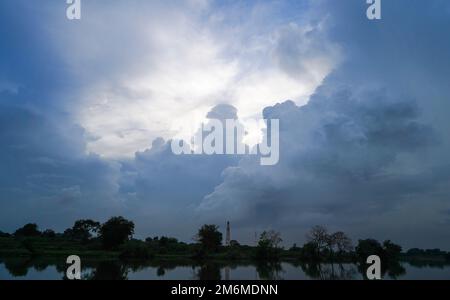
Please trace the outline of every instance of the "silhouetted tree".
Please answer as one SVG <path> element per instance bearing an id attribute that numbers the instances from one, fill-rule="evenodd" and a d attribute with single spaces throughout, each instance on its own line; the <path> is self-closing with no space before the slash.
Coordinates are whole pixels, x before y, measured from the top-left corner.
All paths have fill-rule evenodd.
<path id="1" fill-rule="evenodd" d="M 313 227 L 307 235 L 307 239 L 310 243 L 314 243 L 316 247 L 317 252 L 317 256 L 319 256 L 319 258 L 322 250 L 323 250 L 330 245 L 330 237 L 328 233 L 328 231 L 326 227 L 317 225 Z"/>
<path id="2" fill-rule="evenodd" d="M 77 220 L 74 224 L 71 231 L 72 238 L 86 242 L 91 238 L 93 233 L 97 233 L 99 231 L 100 227 L 100 223 L 89 219 L 85 220 Z"/>
<path id="3" fill-rule="evenodd" d="M 343 232 L 339 231 L 337 232 L 336 232 L 331 235 L 331 239 L 333 240 L 333 244 L 337 249 L 338 253 L 348 252 L 353 250 L 352 242 L 351 239 Z"/>
<path id="4" fill-rule="evenodd" d="M 101 226 L 100 231 L 100 237 L 102 241 L 104 247 L 108 249 L 114 248 L 122 244 L 130 239 L 134 233 L 134 223 L 124 218 L 119 216 L 120 217 L 113 217 Z"/>
<path id="5" fill-rule="evenodd" d="M 280 250 L 279 246 L 282 241 L 280 233 L 272 230 L 268 231 L 265 231 L 261 234 L 256 251 L 256 257 L 259 259 L 275 259 L 278 257 Z"/>
<path id="6" fill-rule="evenodd" d="M 2 237 L 3 238 L 7 238 L 11 236 L 9 233 L 7 233 L 0 231 L 0 239 Z"/>
<path id="7" fill-rule="evenodd" d="M 54 232 L 52 229 L 48 229 L 42 232 L 42 236 L 46 238 L 55 238 L 56 236 L 55 230 Z"/>
<path id="8" fill-rule="evenodd" d="M 355 249 L 356 254 L 359 259 L 365 263 L 365 261 L 369 256 L 373 255 L 377 255 L 381 258 L 383 257 L 384 253 L 382 245 L 376 240 L 372 239 L 366 239 L 364 240 L 359 240 L 357 245 Z"/>
<path id="9" fill-rule="evenodd" d="M 352 241 L 344 232 L 340 231 L 333 233 L 329 233 L 326 227 L 322 226 L 314 226 L 307 235 L 307 240 L 311 243 L 309 246 L 308 244 L 309 250 L 313 248 L 312 244 L 314 243 L 317 253 L 316 257 L 320 257 L 324 252 L 328 252 L 328 253 L 332 259 L 335 250 L 340 254 L 351 251 L 353 250 Z"/>
<path id="10" fill-rule="evenodd" d="M 197 238 L 198 242 L 201 244 L 203 249 L 207 251 L 217 251 L 222 242 L 222 233 L 218 231 L 219 226 L 213 225 L 203 225 L 199 230 L 196 238 Z"/>
<path id="11" fill-rule="evenodd" d="M 397 260 L 399 257 L 401 253 L 402 249 L 402 247 L 393 243 L 389 240 L 385 240 L 383 244 L 383 249 L 385 253 L 384 254 L 385 258 L 389 259 L 390 260 Z"/>
<path id="12" fill-rule="evenodd" d="M 28 223 L 30 224 L 27 224 L 21 228 L 17 229 L 14 234 L 17 237 L 33 237 L 40 236 L 41 234 L 41 233 L 38 229 L 38 228 L 37 224 L 32 223 Z"/>
<path id="13" fill-rule="evenodd" d="M 373 255 L 377 255 L 386 263 L 390 263 L 398 260 L 402 250 L 401 246 L 397 245 L 393 243 L 389 240 L 385 241 L 382 246 L 377 240 L 371 239 L 367 239 L 365 240 L 359 240 L 358 245 L 356 248 L 356 253 L 359 259 L 362 261 L 366 260 L 368 256 Z"/>
<path id="14" fill-rule="evenodd" d="M 318 247 L 316 243 L 314 242 L 309 242 L 305 244 L 301 250 L 301 255 L 305 260 L 312 261 L 316 261 L 320 259 Z"/>

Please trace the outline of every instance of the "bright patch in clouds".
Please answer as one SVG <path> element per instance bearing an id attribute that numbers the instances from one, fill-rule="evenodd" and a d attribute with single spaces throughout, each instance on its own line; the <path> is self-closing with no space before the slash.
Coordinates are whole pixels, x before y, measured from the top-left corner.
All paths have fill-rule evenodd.
<path id="1" fill-rule="evenodd" d="M 339 59 L 338 50 L 322 39 L 321 26 L 316 26 L 274 22 L 273 26 L 255 31 L 259 24 L 250 17 L 244 23 L 228 24 L 236 10 L 222 11 L 218 14 L 204 1 L 189 1 L 180 8 L 162 4 L 139 11 L 127 11 L 123 6 L 113 5 L 101 8 L 106 11 L 96 14 L 96 19 L 85 18 L 80 26 L 76 28 L 67 43 L 77 52 L 69 57 L 71 65 L 82 75 L 101 72 L 100 76 L 88 76 L 95 79 L 89 81 L 82 93 L 76 107 L 78 121 L 88 134 L 88 151 L 112 158 L 129 157 L 151 145 L 152 140 L 158 137 L 169 139 L 199 124 L 214 105 L 225 103 L 235 106 L 241 119 L 260 117 L 263 108 L 288 99 L 304 104 L 307 98 L 335 66 Z M 291 39 L 301 47 L 292 48 L 288 43 Z M 114 15 L 115 21 L 112 25 L 105 20 Z M 103 43 L 101 47 L 94 43 L 98 38 Z M 93 50 L 100 58 L 93 61 Z M 195 9 L 198 5 L 202 6 L 200 12 Z M 321 39 L 319 44 L 315 39 Z"/>

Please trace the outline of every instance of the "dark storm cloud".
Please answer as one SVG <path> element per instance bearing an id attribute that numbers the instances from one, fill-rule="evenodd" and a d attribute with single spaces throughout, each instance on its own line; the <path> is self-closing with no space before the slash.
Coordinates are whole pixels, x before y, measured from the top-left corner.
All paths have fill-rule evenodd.
<path id="1" fill-rule="evenodd" d="M 166 142 L 161 137 L 152 142 L 152 147 L 145 151 L 136 153 L 134 160 L 123 163 L 120 182 L 120 193 L 126 201 L 126 209 L 144 228 L 151 228 L 152 234 L 166 234 L 169 227 L 172 234 L 188 241 L 193 234 L 192 229 L 201 225 L 201 219 L 196 216 L 195 209 L 200 203 L 205 194 L 209 194 L 222 180 L 222 171 L 230 166 L 236 165 L 239 159 L 238 157 L 229 155 L 212 156 L 204 155 L 174 155 L 171 149 L 171 141 Z M 207 114 L 208 118 L 229 119 L 237 119 L 236 110 L 233 106 L 223 104 L 216 106 Z M 144 234 L 144 230 L 138 233 Z"/>
<path id="2" fill-rule="evenodd" d="M 368 21 L 365 15 L 366 3 L 360 0 L 344 1 L 287 2 L 275 20 L 297 21 L 297 5 L 312 15 L 305 16 L 313 25 L 309 30 L 294 24 L 287 25 L 273 38 L 279 43 L 270 54 L 289 77 L 310 78 L 308 62 L 317 67 L 330 64 L 328 57 L 342 62 L 314 94 L 307 105 L 301 107 L 290 101 L 268 107 L 264 111 L 265 118 L 279 118 L 281 128 L 280 163 L 271 167 L 261 167 L 257 157 L 202 156 L 174 156 L 168 142 L 158 138 L 148 150 L 136 153 L 133 159 L 117 162 L 86 153 L 86 140 L 99 137 L 88 136 L 61 107 L 72 107 L 73 95 L 66 92 L 98 77 L 112 82 L 125 66 L 152 68 L 139 59 L 148 48 L 140 47 L 140 36 L 133 36 L 133 25 L 117 28 L 116 36 L 108 25 L 100 30 L 102 34 L 129 41 L 123 52 L 113 42 L 102 44 L 108 51 L 98 54 L 97 42 L 79 37 L 80 49 L 88 54 L 80 59 L 76 53 L 60 53 L 62 48 L 46 42 L 56 39 L 45 20 L 55 19 L 64 8 L 64 2 L 54 10 L 52 4 L 30 6 L 28 1 L 1 2 L 0 7 L 0 141 L 0 230 L 11 231 L 26 222 L 37 222 L 42 226 L 62 230 L 78 218 L 103 219 L 114 214 L 122 214 L 134 220 L 140 237 L 152 234 L 174 235 L 187 241 L 202 222 L 222 224 L 231 219 L 234 237 L 243 242 L 251 242 L 254 231 L 271 227 L 282 232 L 286 243 L 301 242 L 309 226 L 321 224 L 347 232 L 354 238 L 371 236 L 382 239 L 390 238 L 406 246 L 449 248 L 450 148 L 449 98 L 450 58 L 450 3 L 444 0 L 424 1 L 383 1 L 383 20 L 374 22 Z M 220 105 L 210 111 L 208 118 L 234 118 L 237 112 L 232 106 Z M 74 57 L 84 77 L 74 81 L 71 67 L 60 59 Z M 77 31 L 60 16 L 58 22 L 71 29 L 65 37 L 69 42 Z M 103 4 L 99 1 L 89 5 L 101 13 Z M 122 10 L 120 23 L 127 21 L 128 11 Z M 112 8 L 105 13 L 109 19 L 116 15 Z M 124 92 L 125 104 L 134 97 Z M 158 11 L 149 6 L 148 12 L 157 15 Z M 95 17 L 86 15 L 86 20 L 95 22 Z M 126 2 L 118 8 L 134 7 Z M 269 20 L 263 19 L 260 31 Z"/>
<path id="3" fill-rule="evenodd" d="M 333 72 L 311 98 L 307 105 L 298 107 L 290 101 L 264 109 L 265 118 L 279 118 L 281 127 L 280 162 L 276 167 L 262 168 L 253 160 L 244 159 L 237 168 L 228 169 L 223 183 L 204 199 L 198 210 L 215 217 L 228 213 L 241 228 L 281 228 L 289 240 L 302 239 L 307 228 L 317 223 L 347 230 L 352 236 L 361 237 L 371 235 L 380 238 L 393 238 L 407 246 L 422 245 L 429 243 L 443 247 L 450 247 L 446 240 L 448 229 L 440 225 L 449 206 L 448 146 L 450 125 L 447 114 L 449 90 L 444 81 L 450 77 L 449 58 L 449 4 L 443 0 L 427 6 L 421 1 L 397 1 L 383 2 L 383 21 L 369 22 L 364 15 L 366 4 L 360 1 L 322 1 L 317 10 L 318 15 L 328 14 L 327 33 L 332 40 L 340 45 L 344 60 L 339 68 Z M 294 60 L 300 52 L 288 43 L 277 52 L 285 61 Z M 412 229 L 420 233 L 414 239 L 410 233 Z"/>
<path id="4" fill-rule="evenodd" d="M 65 125 L 54 117 L 50 117 L 26 107 L 0 103 L 0 139 L 2 143 L 0 150 L 0 205 L 2 214 L 0 225 L 4 230 L 12 230 L 26 222 L 39 222 L 41 226 L 62 229 L 71 224 L 75 218 L 88 216 L 105 218 L 105 214 L 112 213 L 118 206 L 114 199 L 114 192 L 117 188 L 115 182 L 117 174 L 117 167 L 112 163 L 106 162 L 94 155 L 84 155 L 83 130 L 78 127 Z"/>
<path id="5" fill-rule="evenodd" d="M 230 210 L 246 219 L 246 212 L 252 212 L 256 219 L 262 215 L 273 221 L 273 213 L 282 217 L 285 207 L 295 205 L 296 214 L 311 206 L 312 211 L 336 212 L 347 205 L 355 204 L 365 206 L 367 201 L 376 206 L 382 206 L 391 199 L 382 200 L 378 196 L 388 190 L 392 197 L 413 191 L 407 186 L 403 190 L 399 184 L 399 191 L 389 190 L 389 180 L 396 180 L 396 176 L 391 175 L 387 169 L 395 162 L 399 155 L 423 155 L 426 148 L 436 142 L 432 128 L 417 121 L 418 115 L 417 107 L 413 101 L 391 99 L 382 92 L 362 92 L 354 96 L 350 90 L 341 90 L 325 95 L 320 90 L 311 99 L 308 105 L 299 108 L 293 102 L 286 102 L 264 110 L 264 117 L 268 119 L 280 119 L 280 164 L 271 168 L 259 166 L 256 162 L 241 162 L 241 167 L 231 169 L 226 172 L 226 180 L 213 194 L 208 196 L 202 207 L 207 210 L 209 205 L 221 213 Z M 265 209 L 266 213 L 254 214 L 254 210 L 261 211 Z M 364 200 L 354 199 L 363 196 Z"/>

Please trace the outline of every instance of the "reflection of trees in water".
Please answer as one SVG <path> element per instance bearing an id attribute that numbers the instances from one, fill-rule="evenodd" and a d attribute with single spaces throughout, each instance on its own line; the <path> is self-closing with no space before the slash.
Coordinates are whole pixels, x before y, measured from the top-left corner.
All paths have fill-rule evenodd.
<path id="1" fill-rule="evenodd" d="M 366 274 L 368 266 L 370 265 L 362 263 L 356 264 L 348 263 L 344 264 L 340 263 L 309 263 L 301 262 L 293 265 L 301 268 L 304 273 L 309 277 L 313 279 L 326 280 L 350 280 L 360 278 L 367 279 Z M 397 261 L 392 261 L 382 266 L 381 271 L 383 279 L 387 274 L 392 279 L 396 279 L 407 273 L 402 265 Z"/>
<path id="2" fill-rule="evenodd" d="M 325 268 L 325 277 L 334 280 L 351 280 L 356 278 L 357 272 L 357 267 L 353 265 L 339 263 L 337 264 L 331 264 L 327 265 L 328 267 L 329 268 Z"/>
<path id="3" fill-rule="evenodd" d="M 256 270 L 260 279 L 269 280 L 277 280 L 282 279 L 282 278 L 281 274 L 284 273 L 283 269 L 280 262 L 279 262 L 273 261 L 275 262 L 258 262 L 256 265 Z"/>
<path id="4" fill-rule="evenodd" d="M 444 269 L 444 268 L 449 266 L 450 264 L 450 262 L 446 262 L 437 260 L 436 261 L 428 260 L 414 259 L 410 259 L 406 262 L 410 265 L 414 267 L 421 268 L 431 268 Z"/>
<path id="5" fill-rule="evenodd" d="M 163 277 L 165 275 L 166 271 L 163 267 L 160 267 L 158 268 L 156 273 L 158 277 Z"/>
<path id="6" fill-rule="evenodd" d="M 391 262 L 388 266 L 386 270 L 386 271 L 390 278 L 396 279 L 406 274 L 406 269 L 397 261 L 393 262 Z"/>
<path id="7" fill-rule="evenodd" d="M 13 277 L 22 277 L 27 275 L 28 274 L 28 270 L 32 267 L 32 264 L 31 259 L 8 259 L 4 260 L 5 267 L 8 271 Z"/>
<path id="8" fill-rule="evenodd" d="M 239 266 L 245 266 L 250 265 L 245 263 L 241 264 L 233 262 L 232 264 L 221 261 L 198 261 L 193 265 L 191 265 L 193 272 L 193 278 L 201 280 L 228 280 L 233 279 L 231 276 L 231 270 L 235 269 Z M 223 276 L 221 275 L 223 270 Z"/>
<path id="9" fill-rule="evenodd" d="M 202 264 L 198 269 L 195 274 L 195 278 L 199 280 L 221 280 L 221 271 L 220 273 L 221 268 L 220 265 L 213 262 L 209 262 Z"/>
<path id="10" fill-rule="evenodd" d="M 57 269 L 65 265 L 55 260 L 51 260 L 43 258 L 35 258 L 25 257 L 23 258 L 6 258 L 2 260 L 5 266 L 6 270 L 14 277 L 23 277 L 27 276 L 30 269 L 34 268 L 36 271 L 41 272 L 45 270 L 50 266 L 56 266 L 57 272 L 61 272 Z"/>
<path id="11" fill-rule="evenodd" d="M 164 277 L 167 271 L 173 270 L 179 267 L 188 266 L 192 265 L 191 261 L 187 262 L 183 260 L 150 260 L 146 261 L 127 261 L 126 263 L 130 271 L 134 273 L 149 268 L 156 268 L 156 273 L 157 277 Z"/>
<path id="12" fill-rule="evenodd" d="M 127 280 L 128 272 L 128 267 L 124 264 L 119 261 L 102 261 L 104 262 L 99 262 L 95 269 L 84 279 L 93 280 Z"/>
<path id="13" fill-rule="evenodd" d="M 191 267 L 193 271 L 193 279 L 210 280 L 233 279 L 228 273 L 237 267 L 255 267 L 255 277 L 250 279 L 258 278 L 271 280 L 282 279 L 284 271 L 280 262 L 235 262 L 231 264 L 223 262 L 210 261 L 194 262 L 185 259 L 164 261 L 159 260 L 143 261 L 102 261 L 86 259 L 82 261 L 83 279 L 92 280 L 127 280 L 128 274 L 155 267 L 157 277 L 165 277 L 168 270 L 173 270 L 180 267 Z M 368 264 L 362 263 L 355 264 L 351 263 L 328 263 L 296 262 L 291 264 L 295 267 L 300 268 L 310 279 L 345 280 L 365 278 Z M 3 263 L 7 271 L 14 277 L 25 277 L 33 268 L 38 271 L 44 271 L 50 266 L 54 266 L 61 277 L 65 280 L 65 274 L 68 266 L 63 258 L 0 258 L 0 264 Z M 399 261 L 391 261 L 382 265 L 382 274 L 383 278 L 397 279 L 406 274 L 406 270 Z M 449 264 L 438 261 L 408 260 L 402 263 L 421 268 L 446 268 Z"/>
<path id="14" fill-rule="evenodd" d="M 381 278 L 385 278 L 387 274 L 391 279 L 397 279 L 402 276 L 406 274 L 406 270 L 401 264 L 398 260 L 391 260 L 386 263 L 382 263 L 381 266 Z M 358 265 L 358 269 L 364 279 L 367 279 L 367 269 L 369 265 L 370 264 L 360 263 Z"/>
<path id="15" fill-rule="evenodd" d="M 173 270 L 180 266 L 180 265 L 176 263 L 166 262 L 158 262 L 160 263 L 156 266 L 157 268 L 156 274 L 158 277 L 162 277 L 165 276 L 166 272 L 170 270 Z"/>
<path id="16" fill-rule="evenodd" d="M 355 279 L 358 273 L 357 266 L 349 264 L 333 263 L 324 264 L 316 263 L 300 263 L 300 266 L 303 272 L 309 277 L 313 279 L 328 280 L 348 280 Z"/>

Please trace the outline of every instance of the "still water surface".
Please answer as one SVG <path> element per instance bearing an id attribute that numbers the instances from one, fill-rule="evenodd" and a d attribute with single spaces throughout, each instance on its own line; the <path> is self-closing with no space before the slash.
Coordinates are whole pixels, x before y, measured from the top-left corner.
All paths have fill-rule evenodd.
<path id="1" fill-rule="evenodd" d="M 273 279 L 298 280 L 321 279 L 349 279 L 356 280 L 363 279 L 363 271 L 354 264 L 316 264 L 284 262 L 267 264 L 239 263 L 228 264 L 211 261 L 202 263 L 162 261 L 145 262 L 93 261 L 84 262 L 82 275 L 83 279 L 90 280 L 112 279 L 117 280 L 194 280 L 198 279 L 205 280 L 258 280 Z M 60 280 L 64 279 L 66 267 L 64 260 L 28 259 L 0 259 L 0 280 Z M 395 279 L 409 280 L 424 279 L 430 280 L 445 279 L 450 279 L 450 264 L 434 263 L 401 262 L 387 270 L 383 270 L 383 278 L 388 280 Z"/>

